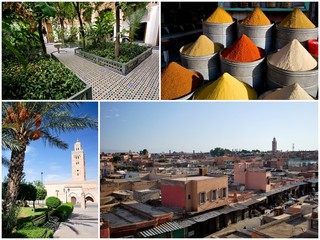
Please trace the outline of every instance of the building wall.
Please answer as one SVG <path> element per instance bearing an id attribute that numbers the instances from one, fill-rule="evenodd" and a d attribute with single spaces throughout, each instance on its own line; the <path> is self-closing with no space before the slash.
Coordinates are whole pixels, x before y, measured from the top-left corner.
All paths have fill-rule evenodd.
<path id="1" fill-rule="evenodd" d="M 187 192 L 187 194 L 191 194 L 191 208 L 187 209 L 187 211 L 203 211 L 214 208 L 220 207 L 228 204 L 227 198 L 228 194 L 228 180 L 227 176 L 222 176 L 224 177 L 219 177 L 210 179 L 195 181 L 197 180 L 192 180 L 191 183 L 192 189 L 191 187 L 192 192 Z M 200 194 L 201 192 L 205 192 L 205 194 L 206 198 L 204 203 L 200 203 Z M 217 192 L 217 198 L 216 200 L 212 200 L 212 190 L 216 190 Z M 226 197 L 222 198 L 222 189 L 226 187 Z"/>
<path id="2" fill-rule="evenodd" d="M 194 177 L 186 178 L 185 181 L 166 179 L 161 181 L 161 191 L 162 203 L 164 206 L 173 207 L 179 208 L 188 211 L 203 211 L 227 205 L 228 203 L 227 199 L 228 197 L 228 179 L 226 175 L 222 177 Z M 214 201 L 212 198 L 212 191 L 216 189 L 217 197 Z M 201 193 L 204 193 L 204 201 L 200 204 L 200 197 Z M 222 189 L 225 189 L 226 196 L 223 199 L 222 194 Z"/>
<path id="3" fill-rule="evenodd" d="M 162 181 L 161 186 L 161 191 L 162 205 L 165 206 L 177 208 L 187 210 L 186 201 L 186 187 L 184 183 L 185 182 L 175 181 Z"/>
<path id="4" fill-rule="evenodd" d="M 271 178 L 271 172 L 261 171 L 247 171 L 246 178 L 246 184 L 245 184 L 247 189 L 260 190 L 264 191 L 265 192 L 269 192 L 271 189 L 270 180 L 268 185 L 268 177 Z"/>

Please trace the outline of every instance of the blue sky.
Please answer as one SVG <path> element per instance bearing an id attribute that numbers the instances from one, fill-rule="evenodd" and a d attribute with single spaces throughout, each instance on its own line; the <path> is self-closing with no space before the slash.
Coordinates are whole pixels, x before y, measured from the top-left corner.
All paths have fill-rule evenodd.
<path id="1" fill-rule="evenodd" d="M 84 150 L 86 159 L 86 176 L 88 180 L 93 179 L 97 180 L 98 176 L 98 131 L 88 129 L 79 131 L 66 133 L 62 133 L 59 138 L 68 143 L 69 147 L 67 150 L 62 150 L 57 148 L 51 147 L 47 144 L 45 145 L 41 139 L 36 141 L 31 141 L 30 145 L 27 148 L 24 167 L 25 177 L 28 182 L 32 182 L 41 179 L 41 172 L 43 172 L 43 179 L 44 183 L 53 182 L 58 182 L 71 180 L 71 152 L 77 139 L 80 141 Z M 91 118 L 98 119 L 98 104 L 95 102 L 81 104 L 78 108 L 73 108 L 73 114 L 77 116 L 84 115 L 90 116 Z M 2 167 L 2 179 L 7 176 L 8 170 L 7 168 Z M 10 159 L 10 152 L 3 152 L 3 155 Z"/>
<path id="2" fill-rule="evenodd" d="M 294 150 L 318 150 L 318 109 L 317 102 L 290 102 L 286 101 L 278 102 L 205 102 L 189 101 L 186 102 L 101 102 L 100 126 L 101 152 L 131 151 L 139 151 L 145 148 L 152 152 L 184 151 L 186 152 L 199 151 L 205 152 L 216 147 L 232 149 L 245 149 L 249 150 L 258 149 L 262 151 L 271 150 L 272 137 L 276 137 L 278 144 L 278 149 L 283 151 L 292 150 L 292 144 L 296 145 Z"/>

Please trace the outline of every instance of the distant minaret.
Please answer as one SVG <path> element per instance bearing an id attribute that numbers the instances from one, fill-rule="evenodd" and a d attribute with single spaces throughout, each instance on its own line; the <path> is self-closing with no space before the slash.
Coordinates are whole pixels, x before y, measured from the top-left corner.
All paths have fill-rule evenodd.
<path id="1" fill-rule="evenodd" d="M 74 151 L 72 151 L 72 181 L 85 181 L 86 179 L 86 168 L 84 150 L 83 152 L 82 146 L 78 139 L 74 145 Z"/>
<path id="2" fill-rule="evenodd" d="M 274 154 L 277 150 L 277 142 L 274 136 L 272 143 L 272 151 Z"/>

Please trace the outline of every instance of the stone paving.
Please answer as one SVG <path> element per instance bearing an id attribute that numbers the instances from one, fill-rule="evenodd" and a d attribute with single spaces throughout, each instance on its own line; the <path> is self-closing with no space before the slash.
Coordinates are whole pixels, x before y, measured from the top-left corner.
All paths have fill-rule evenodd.
<path id="1" fill-rule="evenodd" d="M 81 57 L 74 55 L 74 48 L 63 48 L 58 54 L 52 44 L 47 44 L 47 50 L 48 54 L 52 53 L 67 67 L 81 79 L 92 86 L 92 94 L 94 100 L 159 100 L 159 50 L 153 50 L 152 55 L 145 60 L 135 69 L 125 76 L 114 72 L 107 68 L 96 64 Z"/>
<path id="2" fill-rule="evenodd" d="M 71 215 L 65 222 L 61 222 L 58 228 L 54 234 L 54 238 L 97 238 L 99 229 L 98 216 L 98 205 L 93 203 L 88 203 L 87 208 L 83 209 L 79 207 L 75 207 Z"/>

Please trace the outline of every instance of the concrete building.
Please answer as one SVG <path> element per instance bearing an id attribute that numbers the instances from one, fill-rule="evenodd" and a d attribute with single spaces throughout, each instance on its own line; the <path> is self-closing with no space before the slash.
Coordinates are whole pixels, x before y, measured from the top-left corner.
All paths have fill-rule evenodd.
<path id="1" fill-rule="evenodd" d="M 165 179 L 161 180 L 161 187 L 162 205 L 169 207 L 182 209 L 188 212 L 199 212 L 224 206 L 228 204 L 228 180 L 227 176 L 217 177 L 198 176 L 194 177 L 188 177 L 172 179 Z"/>
<path id="2" fill-rule="evenodd" d="M 234 164 L 234 183 L 238 184 L 242 184 L 244 185 L 246 189 L 255 190 L 259 190 L 265 192 L 269 192 L 271 189 L 271 184 L 270 180 L 271 176 L 271 172 L 257 167 L 254 163 L 238 163 Z"/>
<path id="3" fill-rule="evenodd" d="M 46 183 L 44 184 L 47 191 L 47 196 L 55 196 L 59 198 L 63 202 L 71 202 L 75 204 L 79 204 L 83 207 L 85 207 L 85 201 L 98 202 L 98 185 L 96 180 L 86 180 L 86 164 L 84 151 L 80 142 L 77 140 L 74 146 L 71 156 L 72 175 L 72 180 L 67 182 L 60 182 Z"/>
<path id="4" fill-rule="evenodd" d="M 274 136 L 272 143 L 272 152 L 275 153 L 277 152 L 277 142 L 275 137 Z"/>

